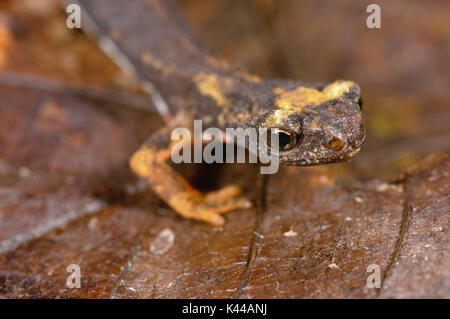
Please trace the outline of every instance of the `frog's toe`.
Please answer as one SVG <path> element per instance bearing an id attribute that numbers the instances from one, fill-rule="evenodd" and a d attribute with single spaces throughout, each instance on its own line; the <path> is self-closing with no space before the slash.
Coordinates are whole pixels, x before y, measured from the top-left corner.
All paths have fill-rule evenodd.
<path id="1" fill-rule="evenodd" d="M 200 220 L 219 226 L 225 224 L 225 219 L 220 215 L 222 214 L 237 210 L 248 209 L 252 207 L 252 202 L 246 198 L 241 196 L 242 197 L 233 198 L 229 199 L 225 202 L 216 203 L 206 202 L 205 200 L 190 207 L 190 209 L 183 212 L 182 215 L 189 218 L 193 219 Z"/>
<path id="2" fill-rule="evenodd" d="M 222 189 L 216 191 L 212 191 L 207 193 L 204 198 L 205 202 L 212 205 L 216 205 L 220 203 L 224 203 L 229 201 L 241 195 L 243 191 L 242 192 L 242 188 L 238 185 L 233 184 L 222 188 Z"/>
<path id="3" fill-rule="evenodd" d="M 223 202 L 217 205 L 206 204 L 208 208 L 200 209 L 194 218 L 200 219 L 204 221 L 209 222 L 215 225 L 222 225 L 225 223 L 225 219 L 221 215 L 232 211 L 244 209 L 248 209 L 252 207 L 252 202 L 244 197 L 233 198 L 228 200 L 227 202 Z"/>
<path id="4" fill-rule="evenodd" d="M 252 207 L 252 202 L 248 199 L 245 197 L 237 197 L 239 198 L 234 198 L 229 200 L 226 202 L 222 203 L 219 205 L 214 207 L 214 209 L 218 214 L 222 214 L 235 210 L 244 209 L 248 209 Z"/>
<path id="5" fill-rule="evenodd" d="M 216 225 L 222 225 L 225 223 L 225 219 L 221 216 L 222 214 L 236 210 L 248 209 L 252 207 L 252 202 L 242 195 L 242 187 L 235 185 L 229 185 L 219 190 L 210 192 L 204 195 L 196 192 L 186 197 L 181 197 L 183 198 L 177 201 L 183 204 L 178 206 L 177 212 L 188 218 L 204 221 Z"/>

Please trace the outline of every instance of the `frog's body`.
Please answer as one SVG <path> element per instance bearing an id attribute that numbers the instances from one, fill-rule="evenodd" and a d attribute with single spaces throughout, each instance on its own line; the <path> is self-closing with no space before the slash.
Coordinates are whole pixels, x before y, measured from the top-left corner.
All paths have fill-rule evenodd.
<path id="1" fill-rule="evenodd" d="M 142 80 L 143 88 L 151 94 L 155 105 L 166 120 L 166 126 L 149 138 L 142 148 L 134 154 L 130 161 L 131 168 L 140 176 L 146 178 L 154 191 L 181 215 L 219 225 L 225 222 L 220 214 L 234 209 L 251 207 L 250 201 L 241 196 L 241 190 L 235 185 L 204 195 L 193 188 L 166 163 L 171 151 L 170 133 L 173 128 L 180 126 L 191 128 L 194 120 L 202 119 L 204 127 L 233 128 L 277 128 L 285 141 L 280 143 L 280 164 L 306 166 L 340 161 L 351 158 L 360 150 L 365 136 L 360 104 L 360 88 L 352 81 L 337 81 L 328 85 L 317 85 L 287 80 L 265 80 L 233 67 L 225 61 L 204 53 L 171 3 L 166 0 L 135 0 L 132 4 L 119 0 L 79 0 L 85 13 L 89 15 L 92 29 L 98 37 L 102 47 L 122 67 L 136 74 Z"/>

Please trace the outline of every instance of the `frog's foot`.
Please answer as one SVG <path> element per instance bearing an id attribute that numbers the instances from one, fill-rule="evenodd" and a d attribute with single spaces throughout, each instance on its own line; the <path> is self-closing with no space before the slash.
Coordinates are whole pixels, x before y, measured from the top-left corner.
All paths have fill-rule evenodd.
<path id="1" fill-rule="evenodd" d="M 240 197 L 240 196 L 243 192 L 241 187 L 237 185 L 233 184 L 224 187 L 216 191 L 212 191 L 207 193 L 204 197 L 205 201 L 206 202 L 212 205 L 217 204 L 223 203 L 236 198 Z"/>
<path id="2" fill-rule="evenodd" d="M 234 185 L 230 185 L 219 190 L 210 192 L 204 195 L 194 196 L 190 196 L 184 199 L 184 203 L 181 205 L 177 205 L 178 207 L 177 211 L 182 215 L 188 218 L 205 221 L 215 225 L 222 225 L 225 223 L 225 219 L 220 215 L 235 210 L 252 208 L 252 202 L 241 195 L 243 190 L 238 186 Z"/>

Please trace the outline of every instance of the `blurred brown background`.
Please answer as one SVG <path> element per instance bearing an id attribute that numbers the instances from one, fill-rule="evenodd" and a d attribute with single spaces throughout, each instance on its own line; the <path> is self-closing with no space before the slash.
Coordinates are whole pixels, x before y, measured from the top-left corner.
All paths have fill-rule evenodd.
<path id="1" fill-rule="evenodd" d="M 81 98 L 75 94 L 11 86 L 4 72 L 0 72 L 0 297 L 138 297 L 142 298 L 175 297 L 309 298 L 332 297 L 449 297 L 448 210 L 448 162 L 443 161 L 405 179 L 396 180 L 404 170 L 431 152 L 450 150 L 450 1 L 376 1 L 381 7 L 382 29 L 368 29 L 366 7 L 373 1 L 297 0 L 178 0 L 184 13 L 206 45 L 219 54 L 261 76 L 294 78 L 306 81 L 330 82 L 339 79 L 355 80 L 362 88 L 368 142 L 353 162 L 314 168 L 281 168 L 279 174 L 271 176 L 267 188 L 267 208 L 261 223 L 256 210 L 229 213 L 223 230 L 181 218 L 138 182 L 128 169 L 127 160 L 149 133 L 162 124 L 156 115 L 127 107 L 127 102 L 115 103 Z M 15 71 L 47 77 L 36 80 L 24 75 L 35 86 L 48 87 L 51 78 L 72 85 L 81 85 L 121 92 L 137 92 L 136 84 L 119 70 L 83 32 L 66 29 L 64 13 L 56 0 L 2 0 L 0 4 L 0 71 Z M 253 200 L 259 191 L 253 170 L 230 166 L 225 174 L 214 171 L 215 188 L 231 182 L 240 182 Z M 381 265 L 385 280 L 382 292 L 366 288 L 367 266 L 372 263 Z M 78 262 L 83 270 L 83 285 L 81 290 L 65 289 L 67 264 Z M 153 254 L 150 247 L 160 232 L 168 227 L 175 237 L 172 247 L 162 255 Z"/>

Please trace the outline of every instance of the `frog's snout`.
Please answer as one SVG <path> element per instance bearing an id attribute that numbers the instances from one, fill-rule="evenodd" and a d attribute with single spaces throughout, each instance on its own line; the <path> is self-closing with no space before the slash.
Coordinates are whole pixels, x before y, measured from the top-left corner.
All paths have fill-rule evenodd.
<path id="1" fill-rule="evenodd" d="M 344 135 L 342 134 L 331 134 L 327 139 L 325 145 L 329 150 L 336 152 L 352 152 L 357 149 L 361 148 L 365 140 L 366 134 L 364 123 L 360 121 L 359 126 L 357 123 L 351 131 Z"/>
<path id="2" fill-rule="evenodd" d="M 356 132 L 347 139 L 348 142 L 350 146 L 351 146 L 354 148 L 360 148 L 363 144 L 365 140 L 366 136 L 366 134 L 365 127 L 363 122 L 361 122 L 359 126 L 359 128 L 357 132 Z"/>

